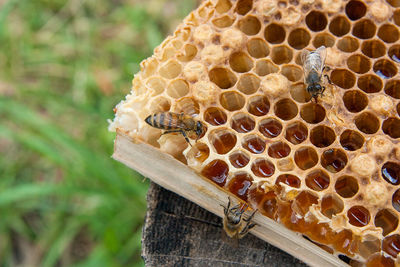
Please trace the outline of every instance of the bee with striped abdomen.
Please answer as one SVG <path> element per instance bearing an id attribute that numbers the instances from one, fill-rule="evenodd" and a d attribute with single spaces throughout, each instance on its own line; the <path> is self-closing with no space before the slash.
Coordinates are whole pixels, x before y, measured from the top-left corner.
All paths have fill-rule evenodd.
<path id="1" fill-rule="evenodd" d="M 187 135 L 192 133 L 196 134 L 197 138 L 196 140 L 201 137 L 204 131 L 204 127 L 202 123 L 196 120 L 189 116 L 182 114 L 184 113 L 177 114 L 179 113 L 165 112 L 159 112 L 161 113 L 156 113 L 148 116 L 144 121 L 151 126 L 159 129 L 166 130 L 163 134 L 172 133 L 176 133 L 174 132 L 180 133 L 184 136 L 185 140 L 191 145 Z"/>

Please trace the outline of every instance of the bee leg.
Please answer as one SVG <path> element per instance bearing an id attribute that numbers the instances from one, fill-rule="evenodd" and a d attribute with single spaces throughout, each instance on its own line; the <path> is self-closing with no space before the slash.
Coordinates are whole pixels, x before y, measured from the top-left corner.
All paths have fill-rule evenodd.
<path id="1" fill-rule="evenodd" d="M 256 226 L 256 225 L 257 224 L 248 222 L 245 226 L 238 234 L 238 238 L 241 238 L 245 236 L 249 231 L 250 230 Z"/>
<path id="2" fill-rule="evenodd" d="M 224 214 L 227 215 L 230 208 L 231 200 L 229 196 L 228 197 L 228 203 L 226 207 L 225 206 L 221 204 L 221 205 L 224 209 Z"/>
<path id="3" fill-rule="evenodd" d="M 329 84 L 332 84 L 332 80 L 331 82 L 329 75 L 325 74 L 324 76 L 328 81 Z"/>
<path id="4" fill-rule="evenodd" d="M 330 67 L 325 65 L 322 70 L 323 72 L 325 71 L 329 71 L 332 69 Z"/>
<path id="5" fill-rule="evenodd" d="M 170 133 L 174 133 L 181 132 L 181 130 L 168 130 L 164 132 L 163 131 L 162 135 Z"/>
<path id="6" fill-rule="evenodd" d="M 181 130 L 177 131 L 180 132 L 182 134 L 189 145 L 192 146 L 185 132 L 186 131 Z"/>
<path id="7" fill-rule="evenodd" d="M 256 209 L 247 219 L 242 219 L 246 222 L 250 222 L 251 220 L 254 216 L 257 211 Z"/>
<path id="8" fill-rule="evenodd" d="M 322 96 L 326 88 L 324 85 L 322 88 L 321 94 L 320 92 L 321 96 Z"/>

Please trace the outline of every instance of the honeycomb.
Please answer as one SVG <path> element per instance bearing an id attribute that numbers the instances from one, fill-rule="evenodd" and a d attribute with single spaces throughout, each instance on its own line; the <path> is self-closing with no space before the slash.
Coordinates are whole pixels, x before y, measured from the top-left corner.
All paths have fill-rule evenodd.
<path id="1" fill-rule="evenodd" d="M 153 56 L 141 63 L 141 71 L 133 78 L 132 91 L 116 108 L 116 117 L 109 127 L 156 147 L 186 164 L 216 185 L 234 194 L 264 215 L 303 235 L 331 253 L 337 255 L 356 266 L 392 266 L 400 264 L 400 143 L 400 47 L 399 42 L 400 0 L 357 1 L 319 0 L 206 0 L 184 20 L 172 36 L 168 37 L 154 52 Z M 191 146 L 178 134 L 161 135 L 162 131 L 151 127 L 143 121 L 147 116 L 157 112 L 182 112 L 203 122 L 207 129 L 204 135 Z M 327 47 L 326 65 L 331 69 L 327 72 L 333 84 L 326 84 L 326 92 L 314 102 L 307 92 L 300 56 L 303 49 L 314 50 L 323 45 Z"/>

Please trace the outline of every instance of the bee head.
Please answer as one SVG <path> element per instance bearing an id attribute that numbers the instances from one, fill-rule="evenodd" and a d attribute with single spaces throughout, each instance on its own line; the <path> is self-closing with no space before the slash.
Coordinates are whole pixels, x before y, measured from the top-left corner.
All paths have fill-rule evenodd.
<path id="1" fill-rule="evenodd" d="M 199 138 L 203 132 L 203 125 L 199 120 L 196 124 L 196 127 L 195 132 L 198 137 Z"/>
<path id="2" fill-rule="evenodd" d="M 230 211 L 227 216 L 227 219 L 230 223 L 235 225 L 240 223 L 242 214 L 243 212 L 240 210 L 236 208 L 231 208 Z"/>

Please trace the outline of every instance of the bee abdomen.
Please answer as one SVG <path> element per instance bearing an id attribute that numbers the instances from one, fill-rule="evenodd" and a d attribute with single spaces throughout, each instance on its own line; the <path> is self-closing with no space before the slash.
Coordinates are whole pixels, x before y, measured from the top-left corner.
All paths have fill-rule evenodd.
<path id="1" fill-rule="evenodd" d="M 168 112 L 165 112 L 161 113 L 156 113 L 148 116 L 145 120 L 145 122 L 149 124 L 150 126 L 161 129 L 168 130 L 172 128 L 176 128 L 176 122 L 175 122 L 177 119 L 175 114 Z"/>

